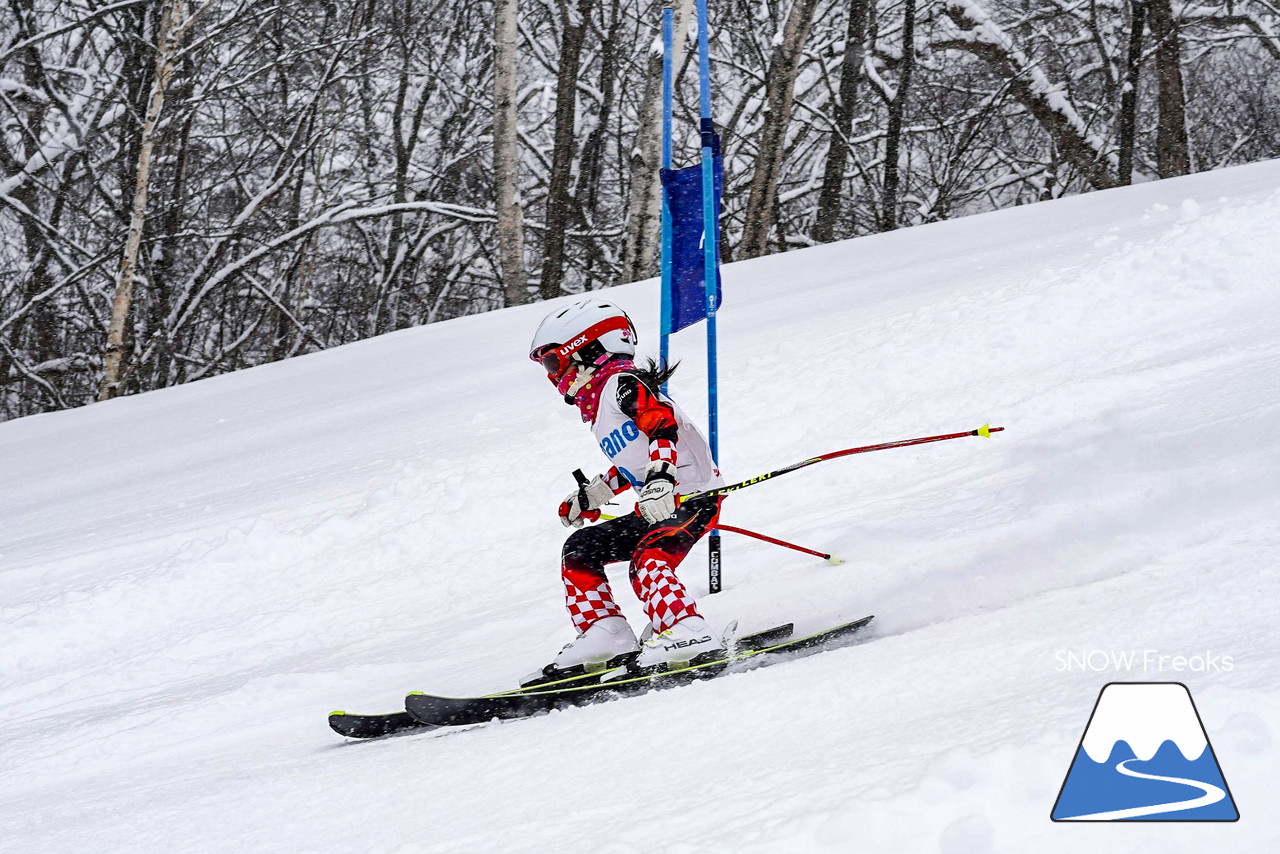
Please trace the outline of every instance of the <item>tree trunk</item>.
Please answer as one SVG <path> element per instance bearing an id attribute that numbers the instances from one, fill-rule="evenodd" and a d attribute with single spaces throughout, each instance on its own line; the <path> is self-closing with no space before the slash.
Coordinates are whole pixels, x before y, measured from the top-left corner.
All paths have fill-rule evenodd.
<path id="1" fill-rule="evenodd" d="M 397 59 L 393 66 L 397 70 L 396 94 L 390 110 L 392 160 L 392 201 L 399 206 L 408 200 L 409 175 L 419 130 L 413 115 L 408 113 L 413 69 L 412 48 L 406 42 L 406 36 L 413 31 L 414 0 L 392 4 L 392 22 L 396 29 Z M 395 303 L 404 271 L 404 255 L 407 251 L 406 240 L 407 228 L 404 214 L 398 213 L 390 216 L 381 274 L 375 282 L 367 334 L 373 336 L 384 334 L 394 328 Z M 419 106 L 426 101 L 425 97 L 418 97 Z"/>
<path id="2" fill-rule="evenodd" d="M 1157 43 L 1156 55 L 1158 90 L 1158 119 L 1156 149 L 1158 176 L 1164 178 L 1189 174 L 1191 169 L 1186 121 L 1185 98 L 1181 65 L 1181 43 L 1177 21 L 1173 14 L 1170 0 L 1150 0 L 1149 11 L 1151 32 Z"/>
<path id="3" fill-rule="evenodd" d="M 617 59 L 620 53 L 618 39 L 621 22 L 620 8 L 615 5 L 600 50 L 599 104 L 595 113 L 595 124 L 582 146 L 575 197 L 577 201 L 576 216 L 589 236 L 586 246 L 587 254 L 585 267 L 586 289 L 591 290 L 602 277 L 616 276 L 616 267 L 607 261 L 608 255 L 602 252 L 597 230 L 601 184 L 604 172 L 607 147 L 615 102 L 615 84 L 617 77 Z M 616 284 L 616 280 L 604 284 Z"/>
<path id="4" fill-rule="evenodd" d="M 0 385 L 10 382 L 11 376 L 23 376 L 14 367 L 10 352 L 20 352 L 28 317 L 33 321 L 35 338 L 33 362 L 38 363 L 55 356 L 57 324 L 44 304 L 36 304 L 32 312 L 11 325 L 9 331 L 11 345 L 0 349 Z M 23 301 L 29 303 L 51 287 L 50 264 L 55 254 L 51 251 L 51 236 L 36 216 L 29 215 L 20 217 L 28 275 Z M 41 136 L 49 109 L 45 99 L 27 99 L 12 101 L 6 98 L 4 105 L 14 111 L 8 114 L 19 123 L 25 132 L 21 133 L 22 163 L 29 163 L 39 156 Z M 30 91 L 41 91 L 48 72 L 37 49 L 32 45 L 15 56 L 21 66 L 23 83 Z M 19 27 L 12 41 L 31 41 L 38 28 L 33 4 L 29 1 L 13 5 Z M 41 209 L 36 184 L 28 181 L 20 183 L 9 193 L 24 211 L 35 213 Z M 16 173 L 24 167 L 4 152 L 2 177 L 8 177 L 7 173 Z"/>
<path id="5" fill-rule="evenodd" d="M 518 161 L 517 65 L 519 0 L 495 0 L 494 99 L 493 139 L 494 174 L 496 194 L 497 228 L 501 280 L 506 306 L 519 305 L 529 301 L 527 277 L 524 260 L 524 237 L 523 210 L 519 190 Z"/>
<path id="6" fill-rule="evenodd" d="M 768 253 L 770 233 L 773 227 L 778 181 L 785 153 L 786 133 L 790 123 L 795 81 L 803 49 L 817 5 L 817 0 L 794 0 L 781 36 L 773 49 L 766 81 L 766 113 L 761 134 L 744 217 L 745 221 L 739 252 L 739 258 L 756 257 Z"/>
<path id="7" fill-rule="evenodd" d="M 858 85 L 862 74 L 869 17 L 870 0 L 852 0 L 849 9 L 838 97 L 834 108 L 833 123 L 815 220 L 810 236 L 816 243 L 830 242 L 834 237 L 834 229 L 840 214 L 845 169 L 850 149 L 849 142 L 856 110 Z"/>
<path id="8" fill-rule="evenodd" d="M 898 207 L 901 183 L 899 160 L 902 127 L 915 67 L 914 34 L 916 0 L 906 0 L 902 38 L 902 56 L 897 90 L 890 105 L 886 133 L 883 195 L 880 227 L 882 231 L 890 231 L 898 228 Z"/>
<path id="9" fill-rule="evenodd" d="M 664 58 L 660 49 L 649 53 L 644 95 L 635 142 L 630 159 L 631 184 L 626 217 L 626 236 L 620 282 L 636 281 L 656 274 L 660 244 L 660 226 L 661 204 L 660 179 L 662 140 L 662 83 Z M 678 75 L 684 59 L 688 27 L 695 0 L 681 0 L 675 6 L 673 25 L 672 72 Z M 662 31 L 659 27 L 656 37 L 660 40 Z"/>
<path id="10" fill-rule="evenodd" d="M 155 135 L 166 92 L 171 79 L 181 31 L 179 24 L 186 19 L 186 0 L 163 0 L 154 75 L 147 110 L 140 132 L 140 145 L 136 169 L 131 216 L 126 243 L 119 271 L 104 354 L 103 375 L 99 390 L 99 401 L 106 400 L 121 394 L 127 329 L 132 305 L 135 275 L 146 215 L 152 153 Z"/>
<path id="11" fill-rule="evenodd" d="M 575 158 L 576 95 L 582 47 L 592 10 L 593 0 L 578 0 L 577 10 L 570 8 L 570 0 L 562 0 L 561 12 L 563 34 L 557 80 L 553 154 L 546 209 L 545 225 L 544 260 L 539 288 L 542 299 L 551 299 L 560 296 L 566 259 L 566 234 L 571 222 L 571 207 L 574 202 L 570 189 L 573 162 Z"/>
<path id="12" fill-rule="evenodd" d="M 173 166 L 172 178 L 165 190 L 167 197 L 160 199 L 159 233 L 154 240 L 148 279 L 148 314 L 141 326 L 155 344 L 155 355 L 149 370 L 150 378 L 144 381 L 147 388 L 160 388 L 170 384 L 170 373 L 174 360 L 174 348 L 164 332 L 166 319 L 172 308 L 172 291 L 174 279 L 180 276 L 179 267 L 183 254 L 180 248 L 189 194 L 189 185 L 193 146 L 199 146 L 199 140 L 193 141 L 193 130 L 196 119 L 195 110 L 185 110 L 180 122 L 170 113 L 170 121 L 176 125 L 174 132 L 166 138 L 166 148 L 170 149 Z M 179 103 L 191 101 L 194 64 L 188 60 L 183 67 L 178 89 L 171 94 Z"/>
<path id="13" fill-rule="evenodd" d="M 1143 34 L 1146 18 L 1146 0 L 1130 0 L 1131 24 L 1126 61 L 1126 72 L 1122 91 L 1118 121 L 1118 135 L 1119 182 L 1123 185 L 1131 185 L 1133 172 L 1137 102 L 1137 91 L 1140 79 L 1143 43 Z"/>

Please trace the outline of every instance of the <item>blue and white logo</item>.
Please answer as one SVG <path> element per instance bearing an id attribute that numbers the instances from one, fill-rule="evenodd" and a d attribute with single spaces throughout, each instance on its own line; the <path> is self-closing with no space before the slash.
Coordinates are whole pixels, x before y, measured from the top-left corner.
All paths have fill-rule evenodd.
<path id="1" fill-rule="evenodd" d="M 1239 815 L 1188 689 L 1181 683 L 1109 683 L 1101 692 L 1050 817 L 1055 821 L 1237 821 Z"/>
<path id="2" fill-rule="evenodd" d="M 619 428 L 613 430 L 599 441 L 601 449 L 611 461 L 626 448 L 629 443 L 633 442 L 640 437 L 640 431 L 633 420 L 629 420 Z"/>

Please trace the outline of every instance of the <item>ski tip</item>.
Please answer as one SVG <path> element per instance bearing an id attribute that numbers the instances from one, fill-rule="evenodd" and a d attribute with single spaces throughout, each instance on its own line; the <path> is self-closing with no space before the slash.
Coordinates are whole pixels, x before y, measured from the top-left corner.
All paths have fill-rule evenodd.
<path id="1" fill-rule="evenodd" d="M 342 710 L 336 710 L 329 713 L 329 717 L 342 716 L 347 715 L 347 712 Z"/>
<path id="2" fill-rule="evenodd" d="M 424 694 L 424 692 L 418 691 L 411 691 L 405 696 L 420 696 Z"/>

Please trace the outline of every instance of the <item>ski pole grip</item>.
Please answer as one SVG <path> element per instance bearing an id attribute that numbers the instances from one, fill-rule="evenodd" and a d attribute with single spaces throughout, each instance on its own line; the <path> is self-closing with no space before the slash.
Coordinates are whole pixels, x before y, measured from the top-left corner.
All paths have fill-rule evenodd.
<path id="1" fill-rule="evenodd" d="M 581 469 L 575 469 L 573 474 L 579 485 L 579 492 L 580 512 L 585 513 L 587 509 L 589 500 L 586 491 L 589 482 L 585 475 Z"/>
<path id="2" fill-rule="evenodd" d="M 589 499 L 586 490 L 590 483 L 580 468 L 572 472 L 579 485 L 578 499 L 580 503 L 580 516 L 592 522 L 598 521 L 601 515 L 601 511 L 597 510 L 588 510 Z"/>

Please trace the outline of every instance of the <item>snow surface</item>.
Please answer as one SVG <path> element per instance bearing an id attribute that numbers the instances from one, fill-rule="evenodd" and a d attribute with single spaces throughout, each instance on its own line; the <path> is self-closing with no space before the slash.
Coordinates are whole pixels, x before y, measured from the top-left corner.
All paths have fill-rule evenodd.
<path id="1" fill-rule="evenodd" d="M 166 391 L 0 424 L 0 705 L 7 711 L 0 747 L 7 788 L 0 830 L 3 851 L 680 852 L 1271 851 L 1280 844 L 1272 786 L 1280 759 L 1280 575 L 1280 161 L 1017 208 L 728 266 L 720 321 L 724 469 L 735 480 L 843 447 L 998 424 L 1004 433 L 835 460 L 746 490 L 727 502 L 725 521 L 843 554 L 840 566 L 726 534 L 726 591 L 702 601 L 709 619 L 755 629 L 794 619 L 803 631 L 874 611 L 878 630 L 869 642 L 688 688 L 520 721 L 371 742 L 345 742 L 326 727 L 328 710 L 393 711 L 405 690 L 494 691 L 541 665 L 570 637 L 556 560 L 564 532 L 553 516 L 575 466 L 605 467 L 587 431 L 524 353 L 545 304 L 450 321 Z M 1101 686 L 1115 680 L 1180 680 L 1189 686 L 1243 818 L 1235 824 L 1061 825 L 1048 818 Z M 690 411 L 704 410 L 700 329 L 674 342 L 687 361 L 674 387 Z M 653 346 L 657 296 L 652 281 L 611 290 Z M 1137 649 L 1129 669 L 1069 667 Z M 618 568 L 613 585 L 633 619 L 639 613 Z M 705 593 L 700 550 L 683 575 Z"/>

